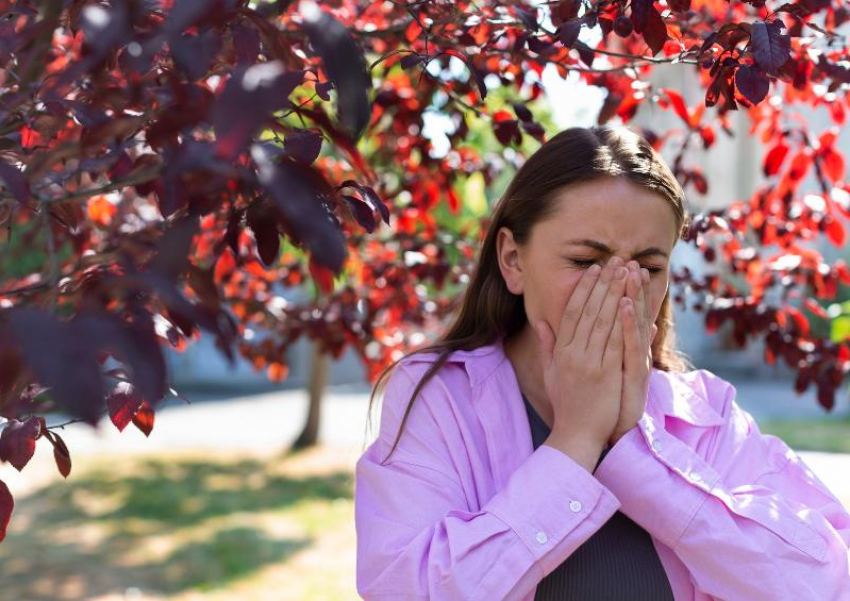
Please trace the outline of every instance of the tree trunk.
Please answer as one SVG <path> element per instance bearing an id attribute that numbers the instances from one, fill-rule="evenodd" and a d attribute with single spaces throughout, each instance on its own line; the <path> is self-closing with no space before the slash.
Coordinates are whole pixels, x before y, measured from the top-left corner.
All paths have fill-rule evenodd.
<path id="1" fill-rule="evenodd" d="M 317 341 L 312 343 L 313 348 L 308 386 L 309 404 L 307 417 L 305 425 L 301 433 L 292 445 L 292 449 L 303 449 L 316 445 L 318 441 L 320 418 L 321 402 L 327 382 L 329 363 L 329 357 L 321 351 L 321 346 Z"/>

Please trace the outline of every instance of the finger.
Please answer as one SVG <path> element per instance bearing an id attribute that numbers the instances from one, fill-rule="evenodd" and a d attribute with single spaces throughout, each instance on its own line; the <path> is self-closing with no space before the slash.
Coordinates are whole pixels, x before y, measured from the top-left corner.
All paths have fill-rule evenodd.
<path id="1" fill-rule="evenodd" d="M 575 326 L 575 330 L 572 340 L 582 350 L 586 349 L 591 332 L 602 305 L 615 274 L 615 265 L 610 260 L 602 269 L 583 305 L 580 307 Z"/>
<path id="2" fill-rule="evenodd" d="M 620 301 L 624 294 L 628 270 L 622 266 L 617 268 L 619 274 L 612 280 L 595 321 L 592 326 L 586 348 L 592 356 L 602 358 L 610 337 L 616 318 L 617 311 Z"/>
<path id="3" fill-rule="evenodd" d="M 649 324 L 653 323 L 652 313 L 650 303 L 650 276 L 649 271 L 643 268 L 641 273 L 642 277 L 644 293 L 644 308 L 646 316 L 646 322 Z"/>
<path id="4" fill-rule="evenodd" d="M 594 265 L 586 270 L 575 287 L 564 309 L 561 319 L 557 336 L 557 341 L 564 345 L 571 343 L 575 336 L 580 319 L 589 298 L 601 276 L 600 266 Z"/>
<path id="5" fill-rule="evenodd" d="M 635 316 L 640 334 L 640 340 L 648 343 L 650 325 L 648 317 L 649 313 L 647 309 L 647 304 L 646 300 L 647 296 L 646 285 L 642 280 L 642 273 L 638 271 L 637 275 L 639 279 L 639 291 L 637 297 L 637 302 L 635 306 Z"/>
<path id="6" fill-rule="evenodd" d="M 641 302 L 642 281 L 641 270 L 636 264 L 634 269 L 629 275 L 629 284 L 632 291 L 629 295 L 633 301 L 635 310 L 635 316 L 637 321 L 638 327 L 641 332 L 642 339 L 646 339 L 648 328 L 643 322 L 643 317 L 644 313 Z"/>
<path id="7" fill-rule="evenodd" d="M 623 300 L 624 340 L 625 363 L 624 365 L 626 373 L 632 373 L 634 369 L 633 361 L 640 359 L 640 336 L 634 302 L 629 299 L 627 304 Z"/>
<path id="8" fill-rule="evenodd" d="M 534 325 L 535 332 L 538 338 L 541 358 L 544 368 L 548 366 L 551 362 L 555 343 L 555 337 L 550 327 L 545 321 L 541 320 Z"/>
<path id="9" fill-rule="evenodd" d="M 617 313 L 614 322 L 614 326 L 611 332 L 609 340 L 603 352 L 602 360 L 603 365 L 621 368 L 623 364 L 625 327 L 624 314 L 624 308 L 621 297 L 621 302 L 618 306 Z"/>

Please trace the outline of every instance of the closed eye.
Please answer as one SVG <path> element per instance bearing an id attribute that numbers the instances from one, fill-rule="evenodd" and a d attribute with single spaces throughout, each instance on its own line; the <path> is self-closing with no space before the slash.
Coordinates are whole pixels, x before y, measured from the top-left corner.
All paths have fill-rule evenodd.
<path id="1" fill-rule="evenodd" d="M 581 267 L 588 267 L 598 261 L 588 260 L 582 260 L 570 259 L 571 262 Z M 658 273 L 664 271 L 663 268 L 647 266 L 640 266 L 647 269 L 651 273 Z M 604 264 L 600 263 L 600 266 L 604 267 Z"/>

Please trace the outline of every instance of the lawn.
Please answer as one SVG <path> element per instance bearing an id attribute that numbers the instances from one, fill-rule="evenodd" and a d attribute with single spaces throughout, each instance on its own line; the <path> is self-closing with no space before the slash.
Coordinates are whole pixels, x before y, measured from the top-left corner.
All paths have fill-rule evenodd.
<path id="1" fill-rule="evenodd" d="M 781 438 L 791 447 L 797 450 L 806 450 L 845 453 L 850 453 L 850 418 L 841 416 L 833 418 L 827 417 L 812 419 L 803 419 L 787 420 L 767 419 L 759 420 L 758 424 L 762 433 L 775 435 Z"/>
<path id="2" fill-rule="evenodd" d="M 69 480 L 56 479 L 18 501 L 6 540 L 0 546 L 0 580 L 3 584 L 2 599 L 238 599 L 354 599 L 353 481 L 350 466 L 337 452 L 322 448 L 287 457 L 272 459 L 231 454 L 181 454 L 79 459 Z"/>

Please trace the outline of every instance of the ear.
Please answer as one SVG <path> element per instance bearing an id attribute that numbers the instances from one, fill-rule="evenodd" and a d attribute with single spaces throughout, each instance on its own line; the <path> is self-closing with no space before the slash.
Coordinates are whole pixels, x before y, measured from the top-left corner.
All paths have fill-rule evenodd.
<path id="1" fill-rule="evenodd" d="M 507 287 L 510 292 L 516 295 L 523 294 L 523 274 L 520 262 L 519 249 L 515 241 L 511 230 L 506 227 L 501 227 L 497 235 L 497 257 L 500 271 Z"/>

